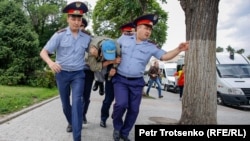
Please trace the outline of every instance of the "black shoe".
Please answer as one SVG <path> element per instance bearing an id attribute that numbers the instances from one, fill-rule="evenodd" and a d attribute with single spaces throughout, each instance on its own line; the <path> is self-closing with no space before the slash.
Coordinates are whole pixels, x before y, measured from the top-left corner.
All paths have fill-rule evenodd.
<path id="1" fill-rule="evenodd" d="M 104 95 L 104 86 L 103 82 L 99 82 L 99 93 L 101 96 Z"/>
<path id="2" fill-rule="evenodd" d="M 98 81 L 95 81 L 93 88 L 93 91 L 96 91 L 98 88 Z"/>
<path id="3" fill-rule="evenodd" d="M 114 130 L 113 133 L 113 137 L 114 141 L 119 141 L 120 139 L 120 132 L 118 130 Z"/>
<path id="4" fill-rule="evenodd" d="M 87 119 L 83 119 L 82 122 L 83 124 L 87 124 L 88 123 Z"/>
<path id="5" fill-rule="evenodd" d="M 126 136 L 121 135 L 120 138 L 125 141 L 130 141 L 130 139 Z"/>
<path id="6" fill-rule="evenodd" d="M 159 98 L 163 98 L 162 94 L 160 97 L 159 95 Z"/>
<path id="7" fill-rule="evenodd" d="M 83 118 L 83 124 L 87 124 L 87 120 L 85 116 Z"/>
<path id="8" fill-rule="evenodd" d="M 66 129 L 67 132 L 72 132 L 72 125 L 69 124 Z"/>
<path id="9" fill-rule="evenodd" d="M 83 124 L 87 124 L 87 120 L 83 120 Z"/>
<path id="10" fill-rule="evenodd" d="M 101 121 L 100 124 L 101 127 L 106 128 L 106 123 L 103 121 Z"/>

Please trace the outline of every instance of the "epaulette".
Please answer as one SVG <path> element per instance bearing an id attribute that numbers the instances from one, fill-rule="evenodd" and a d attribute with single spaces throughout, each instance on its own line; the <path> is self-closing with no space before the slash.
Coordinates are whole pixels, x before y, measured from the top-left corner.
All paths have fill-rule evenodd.
<path id="1" fill-rule="evenodd" d="M 82 32 L 90 36 L 92 35 L 88 32 L 89 31 L 84 30 L 81 30 Z"/>
<path id="2" fill-rule="evenodd" d="M 148 42 L 154 44 L 157 48 L 161 48 L 160 47 L 156 42 L 152 40 L 148 40 Z"/>
<path id="3" fill-rule="evenodd" d="M 57 31 L 57 33 L 59 33 L 63 32 L 67 30 L 68 29 L 64 28 Z"/>

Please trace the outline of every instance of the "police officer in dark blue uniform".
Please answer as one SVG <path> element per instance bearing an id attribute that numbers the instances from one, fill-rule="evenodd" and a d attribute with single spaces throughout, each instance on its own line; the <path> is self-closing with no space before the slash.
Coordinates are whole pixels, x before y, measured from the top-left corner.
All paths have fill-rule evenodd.
<path id="1" fill-rule="evenodd" d="M 89 54 L 87 54 L 89 53 L 85 54 L 85 58 L 86 64 L 84 68 L 85 78 L 85 82 L 88 82 L 86 83 L 85 83 L 84 87 L 83 100 L 83 124 L 87 124 L 87 118 L 86 116 L 90 102 L 90 97 L 92 89 L 92 87 L 94 79 L 94 72 L 90 70 L 88 59 L 87 59 Z M 89 32 L 85 30 L 88 25 L 88 23 L 86 19 L 84 18 L 82 18 L 82 23 L 81 27 L 83 32 L 90 35 L 90 33 Z"/>
<path id="2" fill-rule="evenodd" d="M 63 13 L 67 13 L 67 17 L 68 27 L 59 31 L 55 33 L 47 43 L 40 53 L 41 58 L 47 63 L 51 70 L 55 72 L 56 80 L 62 104 L 63 112 L 66 118 L 68 123 L 67 132 L 73 132 L 73 137 L 74 141 L 81 141 L 82 120 L 83 110 L 83 106 L 82 95 L 84 91 L 85 77 L 84 69 L 85 63 L 84 55 L 88 51 L 88 47 L 91 40 L 90 36 L 81 31 L 80 27 L 82 23 L 82 17 L 84 13 L 88 12 L 87 6 L 82 2 L 72 2 L 63 9 Z M 55 62 L 50 58 L 48 54 L 56 52 L 56 57 Z M 70 100 L 70 94 L 73 97 Z M 70 104 L 72 99 L 72 105 Z"/>
<path id="3" fill-rule="evenodd" d="M 178 55 L 182 51 L 187 51 L 189 46 L 187 42 L 181 43 L 177 48 L 171 51 L 167 52 L 163 50 L 158 48 L 156 44 L 154 44 L 148 40 L 152 32 L 153 27 L 158 21 L 158 16 L 154 14 L 147 14 L 139 17 L 133 21 L 136 27 L 136 32 L 133 36 L 123 35 L 118 39 L 118 42 L 121 46 L 121 62 L 118 67 L 116 74 L 113 78 L 115 101 L 113 112 L 113 124 L 114 128 L 113 137 L 115 141 L 119 141 L 121 137 L 125 141 L 131 140 L 128 138 L 129 134 L 135 123 L 138 115 L 141 101 L 143 88 L 145 84 L 143 77 L 144 70 L 151 57 L 153 56 L 160 60 L 169 60 L 173 58 Z"/>
<path id="4" fill-rule="evenodd" d="M 109 113 L 111 105 L 114 99 L 114 90 L 112 81 L 112 77 L 115 73 L 117 71 L 112 69 L 116 69 L 116 68 L 118 64 L 109 64 L 107 67 L 107 72 L 105 76 L 105 97 L 103 101 L 103 103 L 101 109 L 101 117 L 100 126 L 106 128 L 106 122 L 109 117 Z M 120 29 L 123 35 L 124 34 L 131 34 L 134 30 L 134 24 L 132 23 L 128 23 L 121 26 Z M 119 51 L 118 56 L 120 56 L 120 48 L 119 50 L 117 49 Z"/>

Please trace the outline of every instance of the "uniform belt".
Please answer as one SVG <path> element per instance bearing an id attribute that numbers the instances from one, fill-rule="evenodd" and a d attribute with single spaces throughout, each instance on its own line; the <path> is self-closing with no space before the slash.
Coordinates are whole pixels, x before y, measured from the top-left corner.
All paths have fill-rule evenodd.
<path id="1" fill-rule="evenodd" d="M 140 77 L 128 77 L 121 75 L 117 73 L 117 75 L 128 80 L 134 80 L 142 78 Z"/>
<path id="2" fill-rule="evenodd" d="M 63 70 L 62 71 L 68 72 L 72 72 L 81 71 L 79 70 Z"/>

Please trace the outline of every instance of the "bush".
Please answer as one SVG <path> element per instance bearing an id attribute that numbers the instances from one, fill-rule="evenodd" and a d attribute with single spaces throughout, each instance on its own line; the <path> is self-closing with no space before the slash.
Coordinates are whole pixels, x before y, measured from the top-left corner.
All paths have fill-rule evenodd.
<path id="1" fill-rule="evenodd" d="M 41 70 L 43 71 L 39 70 L 41 71 L 36 71 L 35 78 L 29 80 L 29 84 L 30 86 L 39 87 L 52 88 L 56 87 L 56 85 L 55 74 L 50 70 Z"/>

